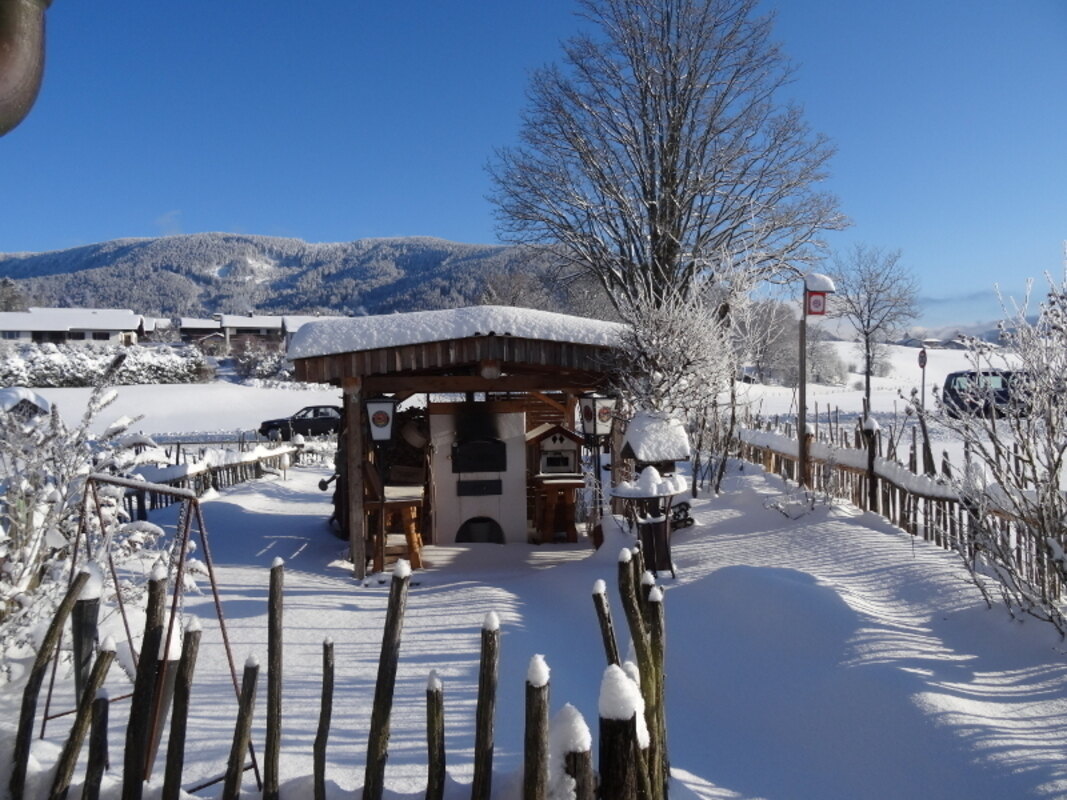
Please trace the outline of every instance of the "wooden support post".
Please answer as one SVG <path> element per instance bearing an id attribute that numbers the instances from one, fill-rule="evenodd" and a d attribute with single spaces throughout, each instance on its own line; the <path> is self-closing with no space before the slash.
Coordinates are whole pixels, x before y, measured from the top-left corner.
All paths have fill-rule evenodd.
<path id="1" fill-rule="evenodd" d="M 333 640 L 327 637 L 322 644 L 322 697 L 319 707 L 319 726 L 312 749 L 314 760 L 314 782 L 315 800 L 326 800 L 326 743 L 330 737 L 330 722 L 333 712 L 333 677 L 334 669 Z"/>
<path id="2" fill-rule="evenodd" d="M 494 739 L 494 719 L 499 659 L 500 620 L 494 612 L 488 612 L 482 630 L 478 697 L 476 706 L 474 769 L 471 796 L 472 800 L 491 800 Z"/>
<path id="3" fill-rule="evenodd" d="M 376 683 L 370 727 L 363 793 L 363 800 L 381 800 L 384 789 L 385 765 L 388 754 L 388 744 L 390 733 L 390 718 L 399 658 L 400 641 L 410 577 L 410 566 L 406 560 L 399 560 L 393 573 Z"/>
<path id="4" fill-rule="evenodd" d="M 284 561 L 276 557 L 270 570 L 268 613 L 268 662 L 266 723 L 264 755 L 264 779 L 263 800 L 279 800 L 279 769 L 282 713 L 283 643 L 283 609 Z"/>
<path id="5" fill-rule="evenodd" d="M 366 576 L 367 555 L 364 504 L 363 471 L 362 467 L 365 445 L 362 420 L 362 386 L 359 378 L 345 379 L 343 386 L 344 410 L 344 447 L 345 473 L 343 477 L 347 479 L 347 515 L 348 535 L 353 566 L 353 576 L 358 580 L 363 580 Z"/>
<path id="6" fill-rule="evenodd" d="M 178 666 L 174 689 L 173 709 L 161 800 L 178 800 L 181 792 L 181 783 L 183 771 L 185 743 L 191 698 L 191 687 L 202 631 L 198 620 L 194 617 L 186 627 L 183 640 L 181 657 Z"/>

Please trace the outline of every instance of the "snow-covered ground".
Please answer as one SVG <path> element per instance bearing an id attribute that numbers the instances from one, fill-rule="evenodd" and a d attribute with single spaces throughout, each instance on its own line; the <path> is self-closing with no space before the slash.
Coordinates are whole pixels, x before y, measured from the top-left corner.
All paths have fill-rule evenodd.
<path id="1" fill-rule="evenodd" d="M 752 466 L 731 473 L 722 496 L 693 502 L 695 525 L 674 534 L 675 579 L 663 578 L 668 629 L 667 713 L 674 798 L 968 798 L 1067 797 L 1067 666 L 1062 643 L 1048 624 L 1011 621 L 1002 608 L 987 609 L 955 557 L 908 536 L 877 517 L 843 505 L 822 506 L 794 521 L 773 508 L 787 488 Z M 605 663 L 591 597 L 595 580 L 607 580 L 618 632 L 625 645 L 625 625 L 614 587 L 618 553 L 633 540 L 614 529 L 598 552 L 585 545 L 426 547 L 427 569 L 415 573 L 405 620 L 386 783 L 391 800 L 421 797 L 425 784 L 425 687 L 431 669 L 444 681 L 450 800 L 470 796 L 479 632 L 490 610 L 502 619 L 500 694 L 497 704 L 495 798 L 518 798 L 525 677 L 531 656 L 543 654 L 551 671 L 552 709 L 573 703 L 596 732 L 597 692 Z M 283 797 L 309 797 L 324 638 L 336 642 L 337 683 L 327 771 L 329 797 L 349 797 L 363 781 L 368 724 L 389 583 L 355 584 L 342 558 L 344 546 L 328 532 L 329 496 L 315 486 L 324 469 L 303 468 L 236 487 L 203 504 L 230 639 L 238 666 L 252 653 L 265 665 L 268 575 L 274 558 L 285 559 L 285 690 L 282 753 Z M 329 392 L 285 392 L 219 384 L 200 387 L 125 387 L 106 416 L 143 411 L 145 432 L 249 429 L 262 419 L 337 398 Z M 202 594 L 187 595 L 184 611 L 203 620 L 204 638 L 196 675 L 185 784 L 223 772 L 237 707 L 206 582 Z M 30 773 L 37 797 L 43 797 L 68 723 L 52 721 L 45 741 L 35 740 Z M 119 701 L 112 710 L 112 765 L 104 797 L 116 797 L 126 709 Z M 18 683 L 0 690 L 0 746 L 8 753 L 20 699 Z M 889 413 L 898 386 L 907 393 L 920 377 L 916 369 L 881 381 L 874 408 Z M 786 413 L 792 391 L 757 387 L 768 413 Z M 927 387 L 956 367 L 948 351 L 931 351 Z M 852 388 L 811 392 L 855 412 L 859 393 Z M 42 392 L 68 415 L 81 414 L 69 389 Z M 261 676 L 254 741 L 262 754 L 265 676 Z M 71 677 L 60 670 L 57 707 L 69 704 Z M 112 697 L 130 690 L 120 670 L 110 676 Z M 174 508 L 153 518 L 169 529 L 177 516 Z M 161 761 L 145 797 L 159 795 Z M 197 796 L 218 797 L 218 785 Z"/>

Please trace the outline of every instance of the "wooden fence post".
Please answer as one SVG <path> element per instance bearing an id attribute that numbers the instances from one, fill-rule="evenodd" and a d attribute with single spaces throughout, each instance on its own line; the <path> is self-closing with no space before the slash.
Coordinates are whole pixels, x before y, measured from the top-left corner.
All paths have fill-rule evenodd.
<path id="1" fill-rule="evenodd" d="M 268 624 L 267 700 L 264 757 L 264 778 L 263 797 L 267 800 L 279 800 L 279 769 L 282 711 L 283 647 L 283 609 L 284 561 L 277 557 L 272 564 L 269 581 Z"/>
<path id="2" fill-rule="evenodd" d="M 314 794 L 315 800 L 326 800 L 325 781 L 326 751 L 332 714 L 332 706 L 334 690 L 334 644 L 331 638 L 326 638 L 323 643 L 322 664 L 323 668 L 322 691 L 318 728 L 313 746 Z"/>
<path id="3" fill-rule="evenodd" d="M 597 615 L 606 657 L 608 664 L 620 665 L 621 663 L 610 610 L 610 606 L 608 601 L 605 582 L 599 579 L 594 583 L 593 600 Z"/>
<path id="4" fill-rule="evenodd" d="M 562 753 L 564 773 L 574 781 L 574 800 L 594 800 L 596 796 L 596 781 L 592 761 L 591 745 L 592 741 L 591 734 L 581 713 L 572 705 L 568 703 L 557 713 L 552 722 L 550 737 L 553 753 Z"/>
<path id="5" fill-rule="evenodd" d="M 107 738 L 109 717 L 110 699 L 106 689 L 99 689 L 92 705 L 92 719 L 89 737 L 89 748 L 85 779 L 83 785 L 82 800 L 99 800 L 102 777 L 108 766 Z"/>
<path id="6" fill-rule="evenodd" d="M 78 757 L 91 722 L 93 703 L 99 691 L 102 687 L 108 671 L 116 656 L 114 640 L 109 637 L 101 646 L 100 651 L 93 665 L 78 706 L 74 724 L 58 760 L 50 795 L 55 800 L 63 800 L 67 795 Z"/>
<path id="7" fill-rule="evenodd" d="M 483 625 L 481 639 L 481 653 L 476 718 L 474 765 L 474 773 L 471 796 L 472 800 L 490 800 L 491 796 L 494 741 L 493 721 L 495 709 L 499 656 L 500 622 L 495 612 L 488 612 Z"/>
<path id="8" fill-rule="evenodd" d="M 446 761 L 444 731 L 444 715 L 443 684 L 435 671 L 431 671 L 426 688 L 427 726 L 428 772 L 425 800 L 443 800 L 446 774 Z"/>
<path id="9" fill-rule="evenodd" d="M 83 570 L 77 574 L 60 604 L 40 645 L 24 689 L 19 721 L 12 758 L 13 763 L 9 786 L 11 800 L 23 800 L 27 769 L 33 734 L 33 728 L 40 691 L 48 665 L 58 644 L 67 618 L 90 577 L 89 573 Z"/>
<path id="10" fill-rule="evenodd" d="M 244 754 L 249 748 L 254 709 L 259 667 L 258 660 L 251 655 L 246 662 L 242 679 L 240 698 L 233 739 L 226 769 L 224 787 L 222 795 L 223 800 L 235 800 L 240 797 L 240 791 L 244 767 Z"/>
<path id="11" fill-rule="evenodd" d="M 635 755 L 638 749 L 637 738 L 637 716 L 640 703 L 640 690 L 618 665 L 609 665 L 603 675 L 598 703 L 600 736 L 599 749 L 600 797 L 615 800 L 634 800 L 637 796 L 638 779 Z"/>
<path id="12" fill-rule="evenodd" d="M 125 740 L 122 800 L 140 800 L 143 793 L 143 784 L 146 772 L 146 760 L 150 747 L 150 721 L 154 705 L 154 698 L 161 646 L 164 628 L 164 614 L 167 577 L 165 568 L 156 567 L 148 584 L 145 627 L 140 651 L 137 660 L 137 668 Z"/>
<path id="13" fill-rule="evenodd" d="M 411 570 L 409 562 L 400 558 L 394 568 L 373 703 L 363 793 L 363 800 L 381 800 L 384 788 L 384 777 L 390 731 L 389 724 L 398 665 L 401 633 Z"/>
<path id="14" fill-rule="evenodd" d="M 546 800 L 547 794 L 548 762 L 549 668 L 541 654 L 531 657 L 526 680 L 525 706 L 523 800 Z"/>
<path id="15" fill-rule="evenodd" d="M 80 703 L 93 664 L 93 649 L 96 643 L 100 600 L 98 592 L 92 596 L 79 598 L 74 605 L 71 616 L 72 648 L 73 652 L 76 702 Z"/>
<path id="16" fill-rule="evenodd" d="M 181 789 L 181 782 L 184 764 L 184 749 L 191 697 L 191 687 L 202 631 L 199 620 L 194 617 L 187 624 L 183 640 L 182 651 L 175 680 L 173 706 L 170 734 L 168 745 L 161 800 L 178 800 Z"/>

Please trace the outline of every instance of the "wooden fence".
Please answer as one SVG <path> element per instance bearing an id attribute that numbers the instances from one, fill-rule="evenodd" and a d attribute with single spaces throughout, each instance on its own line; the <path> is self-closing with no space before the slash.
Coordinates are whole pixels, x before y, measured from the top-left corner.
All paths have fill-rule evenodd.
<path id="1" fill-rule="evenodd" d="M 839 426 L 826 425 L 821 433 L 809 434 L 809 473 L 806 483 L 812 491 L 845 500 L 862 509 L 878 513 L 903 530 L 945 549 L 960 552 L 969 562 L 975 555 L 976 532 L 980 523 L 986 533 L 996 537 L 997 550 L 1008 553 L 1019 575 L 1048 599 L 1062 596 L 1063 579 L 1045 543 L 1021 519 L 963 496 L 951 480 L 953 469 L 946 453 L 942 458 L 940 475 L 917 474 L 918 449 L 913 438 L 908 467 L 881 454 L 887 449 L 895 455 L 895 447 L 886 445 L 878 430 L 841 431 Z M 737 445 L 740 458 L 761 465 L 768 472 L 793 481 L 799 480 L 799 444 L 788 425 L 780 429 L 776 420 L 741 429 Z"/>
<path id="2" fill-rule="evenodd" d="M 617 569 L 618 589 L 639 664 L 621 663 L 603 580 L 593 586 L 593 598 L 608 666 L 604 669 L 601 692 L 613 700 L 600 704 L 598 765 L 594 771 L 591 736 L 577 711 L 568 706 L 574 719 L 567 720 L 571 752 L 561 754 L 564 772 L 573 780 L 575 800 L 667 800 L 669 765 L 666 743 L 664 672 L 666 640 L 663 592 L 651 582 L 639 547 L 621 551 Z M 191 685 L 202 631 L 195 621 L 184 630 L 178 663 L 138 657 L 122 764 L 122 800 L 139 800 L 156 763 L 161 730 L 171 709 L 161 799 L 177 800 L 182 791 L 195 792 L 221 782 L 223 799 L 239 798 L 245 773 L 251 770 L 263 798 L 278 800 L 282 731 L 283 564 L 279 560 L 270 568 L 266 740 L 262 749 L 263 775 L 250 737 L 260 663 L 253 657 L 246 662 L 240 684 L 233 677 L 238 703 L 233 739 L 224 771 L 216 779 L 182 787 Z M 78 694 L 76 716 L 52 775 L 50 799 L 68 796 L 86 737 L 90 744 L 82 797 L 99 798 L 101 778 L 108 769 L 106 740 L 109 699 L 101 690 L 115 656 L 115 643 L 109 638 L 96 646 L 96 659 Z M 410 573 L 406 562 L 400 562 L 393 574 L 371 716 L 362 800 L 383 800 L 391 711 Z M 79 603 L 88 572 L 76 575 L 41 644 L 24 690 L 8 788 L 12 800 L 26 800 L 28 765 L 39 696 L 48 663 L 58 651 L 66 622 Z M 474 736 L 474 775 L 470 800 L 489 800 L 492 796 L 494 722 L 500 645 L 499 617 L 490 611 L 483 625 Z M 526 680 L 522 798 L 526 800 L 549 800 L 549 670 L 540 656 L 533 656 Z M 442 683 L 432 671 L 427 687 L 427 800 L 443 800 L 446 777 Z M 334 680 L 333 641 L 323 642 L 323 684 L 320 718 L 314 746 L 313 797 L 324 800 Z M 172 629 L 165 624 L 166 576 L 161 574 L 149 583 L 141 653 L 171 653 Z M 71 627 L 73 635 L 85 638 L 87 667 L 97 635 L 95 612 Z M 638 715 L 643 713 L 648 738 L 638 736 Z"/>
<path id="3" fill-rule="evenodd" d="M 173 495 L 152 490 L 151 486 L 164 486 L 191 491 L 199 498 L 210 490 L 220 491 L 231 486 L 261 477 L 269 473 L 280 473 L 289 467 L 300 464 L 304 457 L 304 448 L 300 445 L 282 445 L 269 451 L 243 453 L 228 463 L 210 465 L 202 463 L 163 468 L 160 475 L 151 477 L 150 485 L 144 488 L 128 489 L 124 497 L 124 504 L 131 519 L 146 520 L 148 512 L 163 508 L 177 501 Z"/>

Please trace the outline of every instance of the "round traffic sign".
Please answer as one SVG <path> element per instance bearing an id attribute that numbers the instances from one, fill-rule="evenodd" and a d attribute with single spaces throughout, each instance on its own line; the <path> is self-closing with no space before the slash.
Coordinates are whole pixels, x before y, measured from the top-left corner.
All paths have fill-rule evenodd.
<path id="1" fill-rule="evenodd" d="M 925 368 L 927 363 L 927 353 L 925 349 L 926 348 L 922 348 L 919 353 L 918 357 L 918 361 L 920 368 Z"/>

